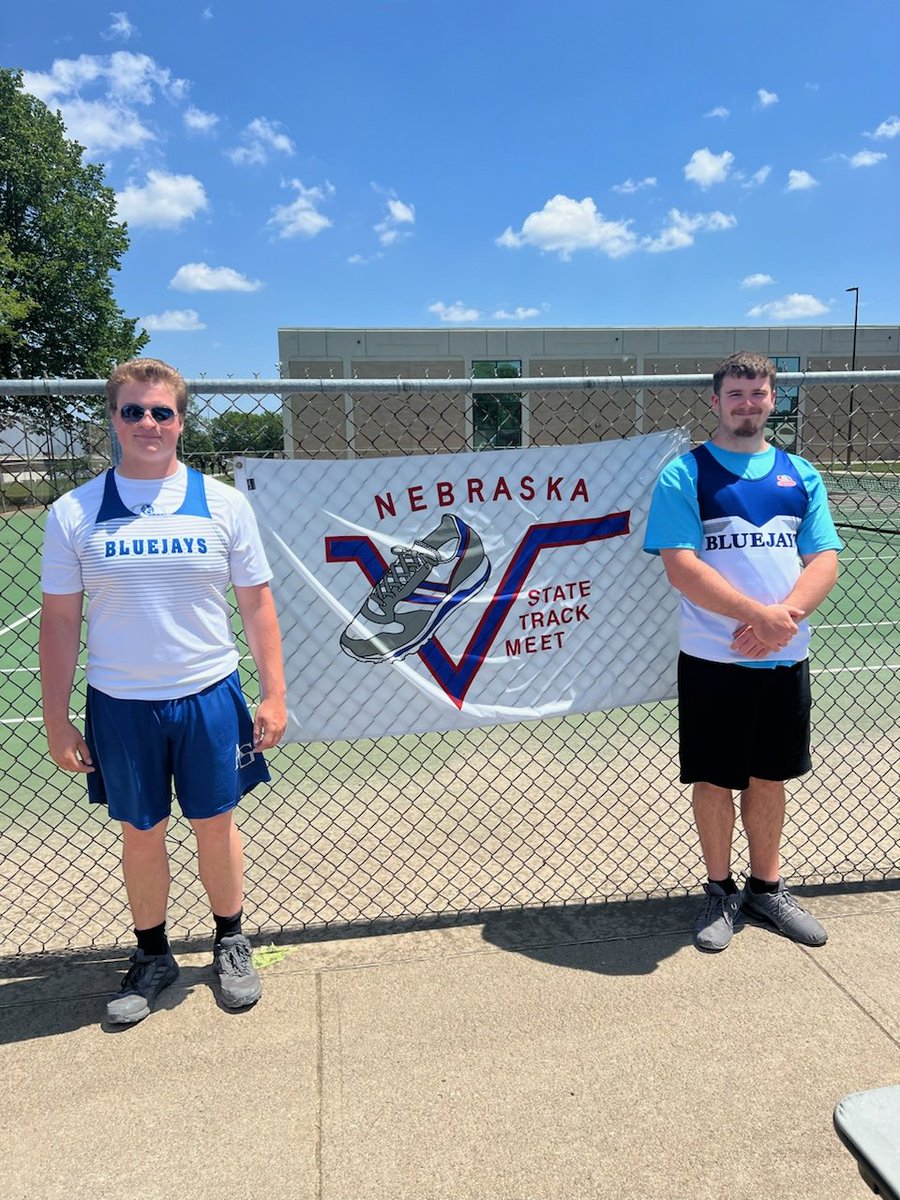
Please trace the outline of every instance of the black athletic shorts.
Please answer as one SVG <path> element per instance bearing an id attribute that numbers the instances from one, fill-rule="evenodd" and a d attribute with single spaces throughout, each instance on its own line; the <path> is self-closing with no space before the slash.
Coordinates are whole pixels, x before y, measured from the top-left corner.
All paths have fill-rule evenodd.
<path id="1" fill-rule="evenodd" d="M 810 692 L 808 659 L 787 667 L 759 668 L 704 660 L 681 653 L 678 662 L 679 746 L 682 783 L 704 782 L 734 790 L 746 790 L 751 777 L 782 782 L 810 771 Z"/>

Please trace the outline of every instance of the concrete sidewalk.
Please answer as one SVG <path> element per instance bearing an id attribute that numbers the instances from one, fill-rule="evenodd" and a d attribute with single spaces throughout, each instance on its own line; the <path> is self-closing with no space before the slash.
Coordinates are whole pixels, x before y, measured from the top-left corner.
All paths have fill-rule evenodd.
<path id="1" fill-rule="evenodd" d="M 827 947 L 809 951 L 748 923 L 723 955 L 700 955 L 689 944 L 697 898 L 498 915 L 480 925 L 297 945 L 264 972 L 265 995 L 255 1010 L 236 1015 L 218 1009 L 211 991 L 208 953 L 179 955 L 183 973 L 152 1016 L 135 1028 L 109 1033 L 98 1024 L 125 957 L 13 959 L 3 962 L 0 1014 L 5 1150 L 0 1183 L 3 1200 L 153 1200 L 157 1197 L 229 1200 L 638 1200 L 852 1200 L 870 1195 L 830 1125 L 834 1103 L 849 1092 L 900 1082 L 900 889 L 851 893 L 800 892 L 831 933 Z"/>

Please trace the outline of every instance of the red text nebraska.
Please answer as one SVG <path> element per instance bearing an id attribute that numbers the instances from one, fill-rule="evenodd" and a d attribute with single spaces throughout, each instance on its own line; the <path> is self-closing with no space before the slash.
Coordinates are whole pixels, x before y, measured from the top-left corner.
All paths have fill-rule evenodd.
<path id="1" fill-rule="evenodd" d="M 378 519 L 397 516 L 397 505 L 408 506 L 410 512 L 427 511 L 431 506 L 450 507 L 459 504 L 470 504 L 517 500 L 532 501 L 536 499 L 571 503 L 577 501 L 588 503 L 590 499 L 587 484 L 582 476 L 571 482 L 564 477 L 549 476 L 537 482 L 530 474 L 513 481 L 501 475 L 492 483 L 479 478 L 468 478 L 461 482 L 440 481 L 435 484 L 431 494 L 427 496 L 424 485 L 411 486 L 395 494 L 390 491 L 374 497 Z"/>

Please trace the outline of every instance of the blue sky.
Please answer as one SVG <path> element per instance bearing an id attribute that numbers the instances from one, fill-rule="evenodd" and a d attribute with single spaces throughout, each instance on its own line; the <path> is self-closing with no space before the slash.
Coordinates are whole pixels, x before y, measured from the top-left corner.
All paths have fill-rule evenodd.
<path id="1" fill-rule="evenodd" d="M 174 361 L 188 376 L 275 376 L 278 326 L 762 325 L 853 322 L 852 286 L 860 286 L 860 323 L 897 323 L 900 102 L 896 55 L 900 10 L 883 0 L 708 3 L 503 0 L 333 0 L 329 4 L 171 0 L 149 3 L 38 2 L 5 12 L 0 62 L 25 69 L 28 88 L 62 113 L 68 129 L 104 167 L 132 240 L 116 285 L 118 302 L 152 332 L 146 352 Z"/>

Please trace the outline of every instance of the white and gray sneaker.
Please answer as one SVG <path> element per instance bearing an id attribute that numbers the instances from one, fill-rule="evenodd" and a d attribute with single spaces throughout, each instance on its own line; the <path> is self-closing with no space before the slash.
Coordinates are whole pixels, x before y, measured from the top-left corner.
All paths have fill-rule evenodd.
<path id="1" fill-rule="evenodd" d="M 481 590 L 491 573 L 491 566 L 478 533 L 456 514 L 445 514 L 438 526 L 421 539 L 407 546 L 392 547 L 394 558 L 340 638 L 341 650 L 362 662 L 379 663 L 401 658 L 421 648 L 434 637 L 439 625 Z"/>
<path id="2" fill-rule="evenodd" d="M 741 892 L 729 894 L 718 884 L 711 882 L 703 885 L 707 898 L 705 908 L 695 922 L 693 928 L 693 939 L 695 947 L 705 952 L 714 952 L 726 949 L 732 938 L 736 921 L 741 911 Z"/>
<path id="3" fill-rule="evenodd" d="M 827 940 L 827 933 L 821 924 L 804 909 L 788 889 L 783 879 L 779 879 L 777 891 L 758 893 L 751 890 L 748 881 L 742 892 L 742 909 L 750 915 L 763 921 L 791 940 L 808 946 L 822 946 Z"/>

